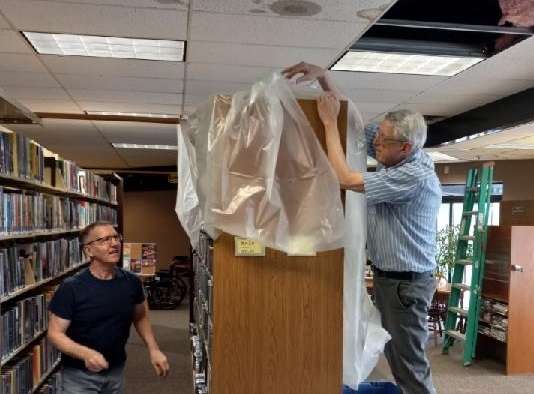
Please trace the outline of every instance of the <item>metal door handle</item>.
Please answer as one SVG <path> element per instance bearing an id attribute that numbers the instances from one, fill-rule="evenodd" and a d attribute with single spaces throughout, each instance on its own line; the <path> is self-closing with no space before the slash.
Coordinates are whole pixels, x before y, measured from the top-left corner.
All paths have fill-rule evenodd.
<path id="1" fill-rule="evenodd" d="M 512 266 L 511 264 L 511 270 L 513 271 L 520 272 L 524 272 L 524 268 L 522 266 L 513 264 Z"/>

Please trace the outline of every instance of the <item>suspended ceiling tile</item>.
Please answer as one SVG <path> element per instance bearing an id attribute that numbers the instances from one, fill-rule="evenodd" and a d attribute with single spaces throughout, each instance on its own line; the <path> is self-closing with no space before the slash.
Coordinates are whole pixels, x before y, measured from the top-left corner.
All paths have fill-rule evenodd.
<path id="1" fill-rule="evenodd" d="M 251 83 L 239 83 L 233 82 L 215 81 L 211 81 L 189 80 L 187 87 L 187 94 L 192 96 L 203 97 L 207 100 L 209 96 L 213 95 L 222 94 L 232 94 L 238 91 L 249 90 L 252 85 Z"/>
<path id="2" fill-rule="evenodd" d="M 403 74 L 370 73 L 362 72 L 335 71 L 328 71 L 337 85 L 343 89 L 358 89 L 362 88 L 373 89 L 398 90 L 404 91 L 421 92 L 447 79 L 447 77 L 437 76 L 427 76 Z"/>
<path id="3" fill-rule="evenodd" d="M 11 0 L 2 0 L 1 9 L 4 14 L 18 30 L 63 33 L 104 35 L 109 36 L 144 38 L 175 39 L 185 39 L 187 35 L 187 13 L 183 11 L 174 11 L 152 8 L 136 8 L 107 6 L 100 4 L 84 4 L 47 1 Z"/>
<path id="4" fill-rule="evenodd" d="M 48 73 L 47 69 L 39 62 L 37 56 L 29 54 L 8 54 L 2 53 L 0 61 L 0 71 L 25 72 L 33 72 Z"/>
<path id="5" fill-rule="evenodd" d="M 3 16 L 1 14 L 0 17 L 0 29 L 9 29 L 10 27 L 10 26 Z"/>
<path id="6" fill-rule="evenodd" d="M 440 94 L 447 95 L 478 94 L 483 95 L 508 96 L 534 86 L 534 80 L 516 79 L 506 79 L 506 74 L 500 77 L 496 76 L 490 78 L 484 73 L 477 71 L 478 72 L 463 73 L 456 77 L 450 79 L 439 85 L 434 87 L 429 90 Z"/>
<path id="7" fill-rule="evenodd" d="M 70 99 L 65 91 L 61 88 L 48 87 L 46 88 L 22 87 L 10 86 L 6 86 L 4 90 L 14 97 L 19 100 L 26 99 L 47 99 L 66 100 Z"/>
<path id="8" fill-rule="evenodd" d="M 133 91 L 111 90 L 81 89 L 68 89 L 69 92 L 76 101 L 111 102 L 120 102 L 138 104 L 152 104 L 179 105 L 182 101 L 182 94 L 160 93 L 154 93 Z"/>
<path id="9" fill-rule="evenodd" d="M 129 167 L 165 166 L 169 166 L 176 165 L 177 161 L 177 152 L 169 150 L 156 150 L 134 149 L 116 149 L 119 155 L 128 163 Z"/>
<path id="10" fill-rule="evenodd" d="M 532 53 L 534 53 L 534 36 L 524 40 L 514 45 L 502 52 L 495 57 L 504 57 L 512 59 L 525 60 L 527 61 L 532 59 Z"/>
<path id="11" fill-rule="evenodd" d="M 0 71 L 0 86 L 6 87 L 11 86 L 19 87 L 40 88 L 46 88 L 51 87 L 60 88 L 60 86 L 56 80 L 48 73 L 23 72 L 11 71 Z"/>
<path id="12" fill-rule="evenodd" d="M 183 81 L 176 79 L 154 78 L 139 78 L 99 75 L 95 75 L 80 77 L 79 75 L 67 74 L 55 74 L 57 78 L 64 87 L 68 89 L 94 89 L 121 90 L 139 92 L 168 93 L 182 93 L 183 89 Z"/>
<path id="13" fill-rule="evenodd" d="M 56 148 L 61 156 L 67 159 L 75 161 L 78 164 L 83 168 L 113 169 L 124 168 L 128 168 L 128 165 L 124 159 L 108 144 L 98 147 L 90 148 L 86 148 L 82 146 L 58 145 Z"/>
<path id="14" fill-rule="evenodd" d="M 446 105 L 441 102 L 433 102 L 429 103 L 401 103 L 392 108 L 391 110 L 409 109 L 420 112 L 424 115 L 443 116 L 447 117 L 459 113 L 462 109 L 461 105 L 456 106 L 452 105 Z"/>
<path id="15" fill-rule="evenodd" d="M 476 71 L 480 73 L 480 75 L 490 78 L 500 78 L 505 77 L 509 79 L 519 79 L 534 80 L 534 68 L 531 66 L 532 58 L 525 58 L 519 59 L 508 56 L 504 52 L 476 65 Z"/>
<path id="16" fill-rule="evenodd" d="M 361 113 L 370 113 L 379 114 L 390 111 L 396 104 L 395 102 L 379 102 L 381 103 L 373 102 L 363 102 L 356 97 L 350 97 L 356 105 L 358 109 Z"/>
<path id="17" fill-rule="evenodd" d="M 85 75 L 97 75 L 110 77 L 115 76 L 148 78 L 157 76 L 161 78 L 178 79 L 183 79 L 184 75 L 184 63 L 178 62 L 158 62 L 145 60 L 129 59 L 116 59 L 89 57 L 41 55 L 40 58 L 53 73 L 64 74 L 82 75 L 81 78 Z"/>
<path id="18" fill-rule="evenodd" d="M 323 21 L 304 19 L 295 20 L 290 18 L 268 17 L 261 15 L 231 15 L 200 13 L 193 13 L 191 21 L 191 29 L 190 40 L 197 41 L 228 42 L 248 44 L 321 48 L 334 48 L 340 50 L 344 48 L 357 38 L 367 28 L 367 23 L 363 24 L 333 21 Z"/>
<path id="19" fill-rule="evenodd" d="M 23 99 L 19 101 L 33 112 L 45 112 L 68 113 L 82 113 L 78 106 L 71 100 L 35 99 Z"/>
<path id="20" fill-rule="evenodd" d="M 230 65 L 203 63 L 188 63 L 188 73 L 187 71 L 188 80 L 192 81 L 196 80 L 203 81 L 219 81 L 234 82 L 251 83 L 269 75 L 271 73 L 280 68 L 275 68 L 256 66 L 248 66 Z"/>
<path id="21" fill-rule="evenodd" d="M 298 19 L 312 19 L 316 20 L 320 19 L 356 22 L 365 22 L 378 17 L 395 1 L 391 0 L 360 0 L 356 2 L 352 0 L 315 0 L 314 3 L 320 6 L 319 12 L 315 15 L 303 17 L 298 17 Z M 213 13 L 231 14 L 240 15 L 257 15 L 280 16 L 268 7 L 275 2 L 268 2 L 244 0 L 219 1 L 207 0 L 195 0 L 192 4 L 193 11 L 203 11 Z"/>
<path id="22" fill-rule="evenodd" d="M 500 97 L 496 95 L 467 94 L 452 94 L 448 95 L 442 94 L 438 91 L 427 91 L 415 96 L 411 98 L 410 103 L 441 103 L 448 104 L 452 103 L 465 105 L 470 107 L 483 105 L 483 104 L 494 101 Z"/>
<path id="23" fill-rule="evenodd" d="M 229 65 L 261 66 L 264 67 L 286 67 L 299 62 L 304 59 L 308 62 L 325 67 L 338 52 L 337 50 L 328 49 L 308 48 L 284 47 L 253 45 L 229 43 L 217 43 L 193 41 L 188 43 L 188 61 L 192 62 L 207 63 L 217 63 Z"/>
<path id="24" fill-rule="evenodd" d="M 177 125 L 164 124 L 131 122 L 108 122 L 94 121 L 95 126 L 104 134 L 107 140 L 113 143 L 153 144 L 170 145 L 177 145 Z"/>
<path id="25" fill-rule="evenodd" d="M 12 30 L 0 30 L 0 53 L 12 53 L 33 54 L 34 52 L 30 46 L 25 40 L 20 33 Z"/>
<path id="26" fill-rule="evenodd" d="M 412 97 L 417 94 L 412 91 L 395 90 L 362 88 L 360 89 L 347 89 L 343 90 L 344 94 L 348 95 L 348 96 L 357 98 L 360 102 L 397 102 L 408 101 Z"/>
<path id="27" fill-rule="evenodd" d="M 108 5 L 121 7 L 140 8 L 151 8 L 172 9 L 187 10 L 188 0 L 61 0 L 62 2 L 71 3 L 82 3 L 96 5 Z"/>
<path id="28" fill-rule="evenodd" d="M 84 111 L 122 112 L 129 113 L 147 113 L 160 114 L 179 115 L 181 112 L 181 106 L 177 105 L 148 104 L 142 103 L 114 102 L 103 102 L 81 101 L 77 101 Z"/>

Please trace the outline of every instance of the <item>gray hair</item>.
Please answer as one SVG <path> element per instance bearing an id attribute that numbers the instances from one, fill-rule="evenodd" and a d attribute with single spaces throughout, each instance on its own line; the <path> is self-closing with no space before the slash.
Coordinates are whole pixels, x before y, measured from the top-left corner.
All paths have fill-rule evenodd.
<path id="1" fill-rule="evenodd" d="M 412 144 L 413 148 L 422 148 L 426 142 L 427 134 L 427 126 L 423 116 L 419 113 L 411 110 L 405 109 L 387 113 L 385 119 L 392 123 L 394 130 L 394 135 L 396 138 L 405 140 Z"/>

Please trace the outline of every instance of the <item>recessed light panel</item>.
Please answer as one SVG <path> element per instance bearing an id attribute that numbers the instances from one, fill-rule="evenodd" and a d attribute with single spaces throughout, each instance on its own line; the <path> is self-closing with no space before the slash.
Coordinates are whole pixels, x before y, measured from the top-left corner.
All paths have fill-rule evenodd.
<path id="1" fill-rule="evenodd" d="M 332 68 L 332 70 L 339 71 L 349 71 L 404 74 L 429 75 L 442 76 L 453 76 L 478 63 L 485 59 L 480 57 L 463 57 L 444 55 L 443 56 L 419 54 L 391 53 L 368 51 L 348 51 Z"/>
<path id="2" fill-rule="evenodd" d="M 126 149 L 142 149 L 163 150 L 177 150 L 177 146 L 169 145 L 149 145 L 121 143 L 112 143 L 113 148 Z"/>
<path id="3" fill-rule="evenodd" d="M 64 34 L 41 33 L 33 32 L 23 32 L 24 35 L 39 54 L 70 56 L 83 56 L 113 58 L 121 58 L 180 62 L 184 60 L 184 49 L 185 45 L 184 41 L 159 40 L 151 39 L 140 39 L 116 37 Z"/>

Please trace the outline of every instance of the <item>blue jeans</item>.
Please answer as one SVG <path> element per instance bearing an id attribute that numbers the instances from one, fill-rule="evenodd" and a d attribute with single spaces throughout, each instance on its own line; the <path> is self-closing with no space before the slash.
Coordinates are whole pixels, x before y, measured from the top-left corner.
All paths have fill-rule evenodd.
<path id="1" fill-rule="evenodd" d="M 124 364 L 98 373 L 94 373 L 87 370 L 65 367 L 62 371 L 62 394 L 84 394 L 88 393 L 95 394 L 122 394 L 123 390 Z"/>

